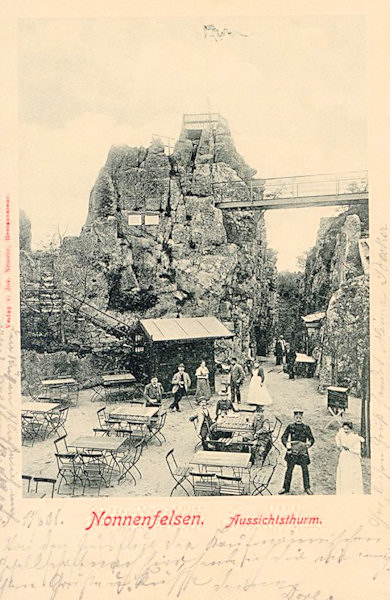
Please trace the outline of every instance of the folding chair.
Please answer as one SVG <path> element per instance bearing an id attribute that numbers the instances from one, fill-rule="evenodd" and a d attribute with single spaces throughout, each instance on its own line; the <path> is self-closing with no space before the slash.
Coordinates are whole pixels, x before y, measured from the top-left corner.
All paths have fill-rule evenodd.
<path id="1" fill-rule="evenodd" d="M 64 407 L 59 410 L 59 412 L 49 413 L 48 418 L 48 425 L 51 429 L 53 433 L 59 434 L 59 430 L 62 428 L 66 437 L 67 431 L 65 427 L 66 420 L 68 415 L 69 407 Z"/>
<path id="2" fill-rule="evenodd" d="M 66 440 L 67 435 L 64 435 L 53 441 L 56 449 L 57 454 L 66 454 L 73 455 L 74 457 L 78 456 L 76 451 L 70 451 L 68 448 Z"/>
<path id="3" fill-rule="evenodd" d="M 43 477 L 34 477 L 33 480 L 36 484 L 35 489 L 35 493 L 38 493 L 38 484 L 41 483 L 50 483 L 52 486 L 51 498 L 53 498 L 55 485 L 57 480 L 55 479 Z"/>
<path id="4" fill-rule="evenodd" d="M 194 496 L 213 496 L 218 495 L 219 488 L 216 482 L 216 473 L 210 473 L 190 472 L 192 479 L 192 485 L 194 492 Z"/>
<path id="5" fill-rule="evenodd" d="M 94 434 L 100 436 L 109 436 L 110 430 L 108 427 L 100 427 L 98 428 L 93 428 Z"/>
<path id="6" fill-rule="evenodd" d="M 98 412 L 96 413 L 98 418 L 99 424 L 100 427 L 104 427 L 106 424 L 106 412 L 105 414 L 106 407 L 103 407 L 96 411 Z"/>
<path id="7" fill-rule="evenodd" d="M 190 495 L 186 489 L 183 485 L 184 482 L 188 482 L 188 478 L 190 471 L 190 467 L 182 467 L 178 465 L 175 459 L 174 454 L 174 450 L 173 448 L 166 454 L 165 459 L 172 477 L 176 483 L 172 489 L 170 495 L 172 497 L 174 490 L 178 487 L 182 488 L 188 497 Z"/>
<path id="8" fill-rule="evenodd" d="M 106 400 L 105 389 L 103 386 L 99 384 L 99 385 L 92 386 L 93 394 L 91 397 L 91 402 L 97 402 L 101 401 L 105 402 Z"/>
<path id="9" fill-rule="evenodd" d="M 204 447 L 204 441 L 200 434 L 197 431 L 197 421 L 195 418 L 192 422 L 198 438 L 199 438 L 199 440 L 196 444 L 194 448 L 194 452 L 198 451 L 200 447 Z"/>
<path id="10" fill-rule="evenodd" d="M 271 431 L 272 439 L 272 444 L 275 448 L 275 445 L 279 437 L 281 431 L 282 425 L 282 421 L 277 417 L 275 417 L 275 420 L 273 426 L 270 431 Z"/>
<path id="11" fill-rule="evenodd" d="M 57 478 L 58 482 L 58 486 L 57 493 L 60 494 L 60 489 L 62 481 L 65 481 L 66 485 L 73 484 L 72 491 L 72 495 L 74 496 L 75 487 L 77 478 L 83 486 L 83 481 L 81 477 L 81 464 L 78 462 L 76 462 L 77 458 L 73 453 L 54 453 L 57 461 L 58 471 Z M 70 479 L 70 483 L 68 482 L 68 478 Z"/>
<path id="12" fill-rule="evenodd" d="M 31 445 L 32 447 L 34 445 L 35 437 L 36 432 L 33 425 L 34 419 L 33 415 L 23 415 L 22 413 L 21 420 L 21 427 L 22 441 L 22 445 L 24 445 L 24 441 L 30 440 L 32 442 Z"/>
<path id="13" fill-rule="evenodd" d="M 266 492 L 270 495 L 272 495 L 271 491 L 269 490 L 269 486 L 273 477 L 278 463 L 276 463 L 268 469 L 264 468 L 261 468 L 256 471 L 254 476 L 251 482 L 252 490 L 252 495 L 263 495 L 264 492 Z"/>
<path id="14" fill-rule="evenodd" d="M 121 421 L 117 419 L 108 419 L 106 415 L 106 407 L 101 407 L 97 412 L 97 414 L 99 422 L 99 427 L 102 428 L 107 428 L 111 429 L 120 428 L 121 426 Z"/>
<path id="15" fill-rule="evenodd" d="M 335 421 L 337 425 L 337 426 L 341 427 L 342 425 L 345 411 L 343 409 L 335 410 L 334 411 L 332 407 L 328 406 L 328 410 L 331 416 L 331 418 L 326 425 L 325 428 L 329 428 Z"/>
<path id="16" fill-rule="evenodd" d="M 133 422 L 127 422 L 128 427 L 127 434 L 129 437 L 128 439 L 129 443 L 141 441 L 146 444 L 150 441 L 151 437 L 152 437 L 150 431 L 146 422 L 135 423 Z"/>
<path id="17" fill-rule="evenodd" d="M 107 463 L 103 458 L 103 454 L 94 452 L 88 453 L 84 452 L 79 454 L 79 457 L 81 461 L 81 473 L 83 481 L 83 493 L 84 495 L 86 484 L 91 487 L 97 486 L 99 496 L 102 485 L 108 487 L 110 479 L 106 480 L 105 476 L 107 471 Z"/>
<path id="18" fill-rule="evenodd" d="M 165 425 L 167 414 L 167 410 L 163 410 L 158 413 L 157 422 L 149 424 L 148 428 L 151 434 L 149 441 L 150 441 L 154 438 L 162 445 L 161 437 L 164 442 L 166 442 L 166 439 L 164 435 L 161 431 Z"/>
<path id="19" fill-rule="evenodd" d="M 136 480 L 134 476 L 131 471 L 132 469 L 136 470 L 142 479 L 142 475 L 137 465 L 137 464 L 141 457 L 144 445 L 143 441 L 139 441 L 134 447 L 130 448 L 118 462 L 121 468 L 121 473 L 118 480 L 118 484 L 122 479 L 124 479 L 128 473 L 132 478 L 136 485 Z"/>
<path id="20" fill-rule="evenodd" d="M 228 476 L 216 475 L 217 486 L 219 495 L 228 496 L 232 495 L 234 496 L 245 495 L 247 492 L 246 486 L 242 481 L 241 477 Z"/>

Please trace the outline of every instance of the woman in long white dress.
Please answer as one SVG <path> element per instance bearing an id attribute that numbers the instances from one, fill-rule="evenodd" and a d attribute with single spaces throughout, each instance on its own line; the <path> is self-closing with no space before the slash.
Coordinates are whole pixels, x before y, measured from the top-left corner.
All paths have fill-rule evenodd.
<path id="1" fill-rule="evenodd" d="M 353 432 L 353 426 L 351 422 L 344 422 L 335 437 L 337 446 L 340 450 L 339 462 L 338 463 L 336 479 L 336 495 L 363 494 L 363 484 L 361 462 L 361 444 L 365 439 Z"/>
<path id="2" fill-rule="evenodd" d="M 253 364 L 252 375 L 249 385 L 248 392 L 248 397 L 247 402 L 250 403 L 255 404 L 258 406 L 266 406 L 271 405 L 273 401 L 271 397 L 265 384 L 265 379 L 264 370 L 257 361 Z"/>

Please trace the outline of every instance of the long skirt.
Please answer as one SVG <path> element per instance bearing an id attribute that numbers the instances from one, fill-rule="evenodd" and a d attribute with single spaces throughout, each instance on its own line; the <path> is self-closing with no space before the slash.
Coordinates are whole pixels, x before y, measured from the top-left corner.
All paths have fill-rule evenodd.
<path id="1" fill-rule="evenodd" d="M 263 406 L 267 406 L 273 403 L 272 397 L 271 397 L 265 384 L 261 385 L 261 379 L 257 376 L 253 376 L 250 382 L 248 390 L 248 397 L 247 402 L 257 404 Z"/>
<path id="2" fill-rule="evenodd" d="M 360 456 L 357 454 L 349 451 L 341 450 L 337 469 L 336 482 L 336 495 L 363 494 L 363 487 L 362 472 Z"/>
<path id="3" fill-rule="evenodd" d="M 195 398 L 198 401 L 202 398 L 206 399 L 207 402 L 211 397 L 211 392 L 210 385 L 208 379 L 202 378 L 198 378 L 197 381 L 197 385 L 196 389 Z"/>

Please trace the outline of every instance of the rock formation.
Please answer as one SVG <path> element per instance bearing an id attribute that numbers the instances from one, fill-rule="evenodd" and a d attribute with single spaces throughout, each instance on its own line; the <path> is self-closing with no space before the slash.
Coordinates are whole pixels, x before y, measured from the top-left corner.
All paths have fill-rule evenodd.
<path id="1" fill-rule="evenodd" d="M 304 296 L 306 313 L 325 310 L 327 315 L 317 337 L 317 348 L 311 348 L 319 358 L 318 373 L 320 380 L 320 388 L 324 389 L 329 385 L 347 385 L 355 392 L 360 394 L 364 377 L 363 366 L 369 354 L 369 282 L 367 272 L 363 265 L 359 250 L 362 238 L 366 238 L 368 230 L 368 217 L 366 209 L 351 208 L 338 216 L 322 220 L 319 231 L 316 244 L 307 257 L 304 287 Z"/>
<path id="2" fill-rule="evenodd" d="M 270 271 L 268 263 L 264 217 L 262 211 L 236 209 L 223 212 L 215 206 L 217 200 L 250 198 L 249 181 L 255 173 L 236 151 L 227 122 L 220 118 L 197 128 L 185 125 L 171 155 L 165 153 L 163 144 L 156 139 L 149 148 L 113 146 L 90 194 L 88 216 L 80 236 L 65 239 L 56 253 L 53 277 L 56 287 L 82 302 L 88 303 L 131 327 L 140 318 L 215 315 L 230 326 L 236 334 L 233 350 L 243 357 L 253 341 L 255 327 L 269 331 L 274 294 L 270 292 Z M 65 331 L 66 337 L 74 342 L 87 339 L 91 332 L 71 331 L 69 320 L 69 332 Z"/>

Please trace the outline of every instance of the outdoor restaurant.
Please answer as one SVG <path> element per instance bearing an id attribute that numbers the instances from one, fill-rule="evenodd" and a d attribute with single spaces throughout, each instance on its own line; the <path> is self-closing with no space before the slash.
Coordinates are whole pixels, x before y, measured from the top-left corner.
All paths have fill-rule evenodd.
<path id="1" fill-rule="evenodd" d="M 216 372 L 214 340 L 231 339 L 233 334 L 216 317 L 142 320 L 136 333 L 134 372 L 102 373 L 99 382 L 91 388 L 81 389 L 77 381 L 70 375 L 41 380 L 41 392 L 23 400 L 21 408 L 24 496 L 44 496 L 123 495 L 132 494 L 136 486 L 145 485 L 145 464 L 153 473 L 154 480 L 163 480 L 164 484 L 147 489 L 160 495 L 252 495 L 270 493 L 269 484 L 274 474 L 280 452 L 276 445 L 282 425 L 280 420 L 264 413 L 263 407 L 255 402 L 232 404 L 225 378 Z M 172 395 L 171 379 L 181 362 L 191 381 L 181 399 L 182 410 L 178 414 L 168 410 Z M 198 367 L 202 361 L 207 367 L 210 393 L 208 398 L 199 396 Z M 161 396 L 154 401 L 144 393 L 155 378 L 161 386 Z M 142 353 L 144 368 L 140 369 Z"/>

